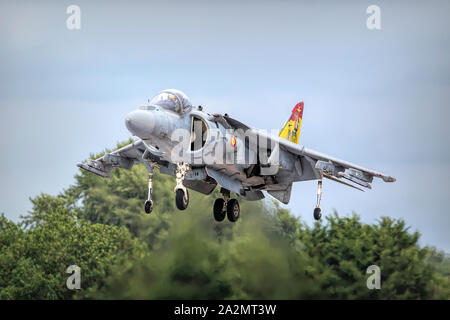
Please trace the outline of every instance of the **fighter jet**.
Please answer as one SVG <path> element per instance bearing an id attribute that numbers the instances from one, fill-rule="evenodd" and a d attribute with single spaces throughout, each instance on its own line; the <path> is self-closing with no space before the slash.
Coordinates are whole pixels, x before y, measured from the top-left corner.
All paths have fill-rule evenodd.
<path id="1" fill-rule="evenodd" d="M 322 182 L 324 178 L 332 180 L 362 191 L 361 187 L 370 189 L 374 177 L 379 178 L 386 182 L 394 182 L 395 178 L 307 148 L 298 144 L 303 113 L 304 103 L 300 102 L 295 105 L 290 117 L 282 129 L 275 132 L 253 128 L 227 115 L 207 113 L 201 106 L 194 107 L 189 99 L 182 91 L 170 89 L 161 92 L 142 106 L 127 115 L 125 121 L 126 127 L 137 139 L 130 144 L 94 160 L 88 160 L 77 165 L 83 169 L 103 177 L 108 178 L 114 168 L 130 169 L 135 164 L 144 164 L 148 171 L 148 196 L 144 203 L 144 210 L 147 214 L 151 213 L 154 205 L 152 198 L 153 185 L 152 180 L 154 169 L 159 169 L 160 173 L 175 176 L 176 182 L 174 189 L 176 207 L 184 211 L 189 205 L 189 189 L 208 195 L 219 185 L 222 197 L 215 200 L 212 212 L 215 221 L 222 221 L 227 217 L 229 221 L 236 222 L 240 216 L 239 198 L 251 201 L 263 199 L 268 194 L 285 204 L 289 204 L 293 182 L 299 181 L 318 180 L 316 204 L 313 213 L 315 219 L 319 220 L 322 216 L 320 204 L 322 193 Z M 237 197 L 230 197 L 233 192 Z"/>

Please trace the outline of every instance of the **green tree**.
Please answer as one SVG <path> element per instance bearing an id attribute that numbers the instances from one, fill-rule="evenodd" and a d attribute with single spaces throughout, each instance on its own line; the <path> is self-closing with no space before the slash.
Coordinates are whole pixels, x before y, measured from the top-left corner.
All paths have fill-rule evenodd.
<path id="1" fill-rule="evenodd" d="M 317 279 L 326 298 L 351 299 L 418 299 L 449 298 L 449 282 L 437 273 L 436 268 L 426 261 L 430 248 L 421 248 L 418 243 L 419 232 L 410 233 L 404 221 L 383 217 L 376 225 L 369 225 L 361 223 L 359 216 L 341 217 L 336 212 L 332 215 L 327 217 L 327 223 L 316 223 L 312 229 L 306 228 L 307 232 L 301 232 L 300 237 L 313 260 L 310 272 L 311 276 Z M 381 270 L 381 290 L 368 290 L 366 286 L 367 275 L 366 270 L 371 265 L 378 265 Z"/>
<path id="2" fill-rule="evenodd" d="M 306 276 L 305 269 L 309 257 L 290 242 L 289 237 L 274 229 L 273 221 L 279 220 L 278 211 L 271 212 L 257 203 L 242 203 L 242 209 L 245 215 L 239 223 L 234 224 L 226 221 L 218 224 L 213 220 L 209 201 L 202 201 L 188 212 L 176 213 L 177 217 L 171 224 L 170 231 L 161 246 L 152 250 L 148 257 L 127 269 L 119 268 L 110 276 L 107 286 L 94 295 L 98 298 L 180 299 L 249 299 L 253 298 L 268 299 L 317 297 L 318 292 L 313 287 L 312 280 Z"/>
<path id="3" fill-rule="evenodd" d="M 102 287 L 105 279 L 114 265 L 118 264 L 122 265 L 143 257 L 147 254 L 146 245 L 137 240 L 132 238 L 130 233 L 124 228 L 99 224 L 93 224 L 76 218 L 74 213 L 63 205 L 60 198 L 52 198 L 47 195 L 42 195 L 33 200 L 35 217 L 40 217 L 39 221 L 34 219 L 35 224 L 27 228 L 9 221 L 2 215 L 0 219 L 0 299 L 68 299 L 76 297 L 82 297 L 90 292 Z M 81 285 L 84 290 L 74 291 L 67 289 L 66 280 L 70 275 L 65 272 L 69 265 L 78 265 L 81 269 Z"/>

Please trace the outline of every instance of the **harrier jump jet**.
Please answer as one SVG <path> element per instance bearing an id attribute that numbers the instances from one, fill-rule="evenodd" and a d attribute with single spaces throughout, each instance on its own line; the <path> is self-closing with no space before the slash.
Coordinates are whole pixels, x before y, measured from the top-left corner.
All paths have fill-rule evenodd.
<path id="1" fill-rule="evenodd" d="M 362 187 L 370 189 L 374 177 L 379 178 L 386 182 L 394 182 L 396 178 L 312 150 L 298 144 L 304 105 L 303 101 L 296 104 L 290 117 L 282 129 L 274 134 L 245 125 L 227 115 L 206 113 L 201 106 L 193 107 L 188 97 L 179 90 L 169 89 L 161 92 L 145 105 L 127 115 L 125 121 L 126 126 L 131 133 L 139 139 L 128 145 L 96 159 L 77 164 L 79 167 L 102 177 L 108 177 L 113 168 L 130 169 L 134 164 L 143 163 L 149 172 L 148 197 L 144 204 L 145 213 L 151 213 L 154 204 L 152 200 L 152 178 L 154 168 L 158 168 L 161 173 L 176 176 L 176 185 L 174 189 L 176 207 L 181 210 L 187 209 L 189 201 L 189 189 L 208 195 L 219 185 L 222 197 L 215 200 L 213 208 L 213 215 L 216 221 L 223 221 L 226 215 L 229 221 L 236 222 L 241 214 L 238 199 L 231 197 L 231 191 L 244 200 L 259 200 L 265 197 L 263 191 L 285 204 L 289 203 L 293 183 L 299 181 L 318 180 L 317 195 L 314 217 L 317 221 L 321 216 L 322 179 L 326 178 L 360 190 Z"/>

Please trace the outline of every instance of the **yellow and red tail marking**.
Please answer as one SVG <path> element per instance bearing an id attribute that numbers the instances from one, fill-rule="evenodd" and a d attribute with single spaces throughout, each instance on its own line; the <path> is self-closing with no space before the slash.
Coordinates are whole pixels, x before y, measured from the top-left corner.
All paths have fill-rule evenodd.
<path id="1" fill-rule="evenodd" d="M 289 119 L 286 123 L 284 127 L 280 130 L 279 137 L 283 138 L 294 143 L 298 144 L 302 118 L 304 106 L 304 102 L 300 102 L 295 105 L 292 111 L 291 117 Z"/>

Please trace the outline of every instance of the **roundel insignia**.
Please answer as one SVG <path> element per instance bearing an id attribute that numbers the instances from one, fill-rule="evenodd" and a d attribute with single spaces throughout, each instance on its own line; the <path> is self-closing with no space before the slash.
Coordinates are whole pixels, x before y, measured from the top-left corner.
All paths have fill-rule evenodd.
<path id="1" fill-rule="evenodd" d="M 231 144 L 234 148 L 236 145 L 236 140 L 234 136 L 231 136 Z"/>

